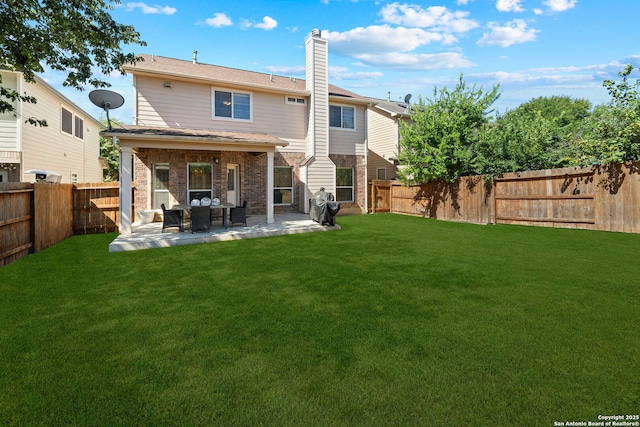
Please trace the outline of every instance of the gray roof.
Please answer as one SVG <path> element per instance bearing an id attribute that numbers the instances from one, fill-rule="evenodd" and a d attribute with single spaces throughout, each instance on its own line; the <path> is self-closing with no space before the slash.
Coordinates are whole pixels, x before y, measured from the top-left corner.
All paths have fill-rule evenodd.
<path id="1" fill-rule="evenodd" d="M 240 86 L 278 92 L 308 96 L 305 80 L 287 76 L 256 72 L 227 67 L 165 57 L 156 55 L 140 54 L 144 61 L 133 64 L 126 64 L 122 67 L 124 71 L 134 74 L 143 74 L 158 75 L 189 80 L 200 80 L 213 83 Z M 361 102 L 369 101 L 369 99 L 347 90 L 330 84 L 328 90 L 330 96 L 343 98 Z"/>
<path id="2" fill-rule="evenodd" d="M 385 100 L 376 99 L 371 101 L 376 104 L 374 108 L 377 108 L 387 112 L 393 116 L 410 116 L 410 105 L 409 103 L 389 101 Z"/>
<path id="3" fill-rule="evenodd" d="M 262 133 L 236 132 L 223 131 L 208 129 L 197 129 L 181 128 L 159 127 L 132 125 L 122 125 L 100 132 L 102 136 L 136 139 L 145 139 L 149 140 L 170 138 L 183 140 L 187 139 L 192 140 L 198 140 L 210 142 L 227 143 L 250 144 L 281 146 L 287 146 L 288 142 L 269 134 Z"/>

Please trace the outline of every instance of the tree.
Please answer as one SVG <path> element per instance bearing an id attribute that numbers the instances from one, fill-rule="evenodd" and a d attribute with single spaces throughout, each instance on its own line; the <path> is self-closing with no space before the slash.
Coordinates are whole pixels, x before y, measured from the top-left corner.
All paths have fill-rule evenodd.
<path id="1" fill-rule="evenodd" d="M 132 26 L 116 23 L 108 12 L 113 9 L 112 3 L 119 4 L 120 0 L 5 0 L 0 3 L 0 53 L 3 66 L 15 71 L 22 72 L 26 81 L 34 83 L 36 74 L 44 71 L 44 64 L 54 70 L 63 71 L 67 74 L 63 85 L 82 90 L 86 84 L 96 87 L 109 87 L 109 83 L 94 75 L 92 68 L 97 67 L 103 74 L 107 75 L 126 63 L 132 63 L 140 60 L 132 53 L 122 53 L 121 44 L 131 44 L 146 45 Z M 0 78 L 0 113 L 15 112 L 15 102 L 35 103 L 37 100 L 25 93 L 21 94 L 14 90 L 3 86 Z M 46 122 L 31 117 L 27 122 L 46 126 Z"/>
<path id="2" fill-rule="evenodd" d="M 425 182 L 429 180 L 440 179 L 452 180 L 458 177 L 472 172 L 473 148 L 476 142 L 479 130 L 489 121 L 490 107 L 499 97 L 499 86 L 495 86 L 491 91 L 487 92 L 466 85 L 461 74 L 455 89 L 451 91 L 445 87 L 439 90 L 435 87 L 433 99 L 424 101 L 421 97 L 418 104 L 412 106 L 411 123 L 400 122 L 400 148 L 398 158 L 401 167 L 398 172 L 399 179 L 408 184 Z"/>
<path id="3" fill-rule="evenodd" d="M 475 149 L 474 169 L 476 173 L 485 175 L 490 178 L 502 173 L 562 167 L 574 164 L 577 150 L 571 143 L 574 134 L 591 109 L 591 103 L 583 99 L 575 100 L 567 96 L 552 96 L 535 98 L 504 114 L 489 126 L 484 127 Z"/>
<path id="4" fill-rule="evenodd" d="M 100 136 L 100 156 L 105 159 L 108 165 L 108 169 L 105 171 L 103 179 L 110 182 L 119 180 L 119 165 L 120 153 L 118 149 L 114 144 L 112 138 L 109 138 Z M 112 118 L 111 121 L 112 125 L 121 126 L 122 122 L 117 119 Z M 101 123 L 105 128 L 108 126 L 107 119 L 102 119 Z"/>
<path id="5" fill-rule="evenodd" d="M 574 130 L 581 121 L 588 116 L 592 106 L 588 100 L 584 99 L 572 99 L 570 96 L 561 96 L 541 97 L 535 98 L 521 105 L 515 109 L 505 114 L 515 116 L 525 120 L 532 120 L 539 116 L 549 122 L 550 126 L 554 127 L 557 132 L 562 135 L 566 135 Z"/>
<path id="6" fill-rule="evenodd" d="M 537 114 L 526 116 L 515 114 L 506 114 L 484 128 L 480 133 L 474 150 L 476 155 L 473 164 L 475 173 L 484 175 L 489 179 L 503 173 L 552 168 L 566 166 L 571 162 L 570 147 L 566 140 L 558 136 L 558 128 L 547 119 Z"/>
<path id="7" fill-rule="evenodd" d="M 612 163 L 636 160 L 640 159 L 640 78 L 631 84 L 628 79 L 634 69 L 632 65 L 627 65 L 618 75 L 622 77 L 621 81 L 605 80 L 602 84 L 607 90 L 612 99 L 609 103 L 597 107 L 588 119 L 584 121 L 582 136 L 575 141 L 576 146 L 581 150 L 581 160 L 582 164 L 607 163 Z"/>

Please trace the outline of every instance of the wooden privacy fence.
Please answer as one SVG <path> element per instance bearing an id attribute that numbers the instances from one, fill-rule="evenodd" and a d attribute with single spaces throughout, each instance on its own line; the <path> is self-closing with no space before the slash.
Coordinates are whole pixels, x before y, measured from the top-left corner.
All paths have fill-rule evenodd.
<path id="1" fill-rule="evenodd" d="M 453 182 L 435 181 L 418 186 L 403 186 L 397 181 L 373 181 L 370 187 L 371 212 L 389 211 L 439 219 L 478 223 L 502 223 L 640 233 L 640 161 L 621 164 L 603 165 L 586 168 L 568 168 L 504 174 L 490 183 L 479 176 L 464 177 Z"/>
<path id="2" fill-rule="evenodd" d="M 119 188 L 118 183 L 74 184 L 26 183 L 0 183 L 0 267 L 33 252 L 38 252 L 75 234 L 86 234 L 117 231 L 119 224 Z"/>
<path id="3" fill-rule="evenodd" d="M 117 183 L 92 183 L 88 184 L 76 184 L 75 187 L 73 203 L 73 212 L 74 234 L 88 234 L 117 231 L 119 224 L 119 187 Z"/>

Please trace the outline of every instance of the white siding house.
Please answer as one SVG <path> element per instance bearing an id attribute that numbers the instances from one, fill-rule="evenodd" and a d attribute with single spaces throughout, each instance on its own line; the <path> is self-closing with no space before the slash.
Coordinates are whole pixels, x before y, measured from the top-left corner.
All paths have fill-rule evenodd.
<path id="1" fill-rule="evenodd" d="M 396 102 L 380 100 L 376 100 L 374 105 L 372 105 L 368 112 L 368 168 L 367 172 L 369 180 L 376 179 L 395 179 L 397 170 L 397 156 L 399 152 L 399 131 L 400 121 L 410 121 L 409 106 L 407 103 Z"/>
<path id="2" fill-rule="evenodd" d="M 309 198 L 321 188 L 334 194 L 341 205 L 341 212 L 366 213 L 367 109 L 372 105 L 371 100 L 330 84 L 328 78 L 328 45 L 317 29 L 306 40 L 306 79 L 301 79 L 224 67 L 152 55 L 142 55 L 145 61 L 123 67 L 134 79 L 135 124 L 113 128 L 102 135 L 118 138 L 122 153 L 121 189 L 126 189 L 133 183 L 136 189 L 134 204 L 137 210 L 156 209 L 189 202 L 192 198 L 215 197 L 224 202 L 239 204 L 246 199 L 249 213 L 266 214 L 267 222 L 272 222 L 274 213 L 308 212 Z M 121 204 L 121 232 L 128 233 L 135 215 L 124 198 Z"/>
<path id="3" fill-rule="evenodd" d="M 0 114 L 0 180 L 31 182 L 35 181 L 35 175 L 25 173 L 29 170 L 47 170 L 59 174 L 63 183 L 84 182 L 101 182 L 103 178 L 103 170 L 99 160 L 100 152 L 99 132 L 101 127 L 99 122 L 36 75 L 36 83 L 25 83 L 22 73 L 1 70 L 2 85 L 37 98 L 37 104 L 21 102 L 15 104 L 15 114 L 9 113 Z M 47 122 L 46 128 L 24 122 L 29 118 L 36 118 Z"/>

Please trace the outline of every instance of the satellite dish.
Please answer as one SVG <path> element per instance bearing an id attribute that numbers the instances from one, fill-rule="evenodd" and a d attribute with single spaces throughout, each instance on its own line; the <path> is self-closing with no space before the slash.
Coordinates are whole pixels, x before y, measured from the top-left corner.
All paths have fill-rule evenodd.
<path id="1" fill-rule="evenodd" d="M 410 100 L 412 96 L 411 94 L 407 94 L 404 99 L 404 102 L 407 104 L 411 103 L 410 102 Z"/>
<path id="2" fill-rule="evenodd" d="M 106 112 L 107 116 L 108 126 L 108 130 L 111 131 L 112 129 L 109 117 L 109 109 L 116 109 L 120 107 L 124 104 L 124 97 L 121 95 L 113 91 L 97 89 L 89 93 L 89 97 L 92 103 L 97 106 L 101 108 Z"/>

